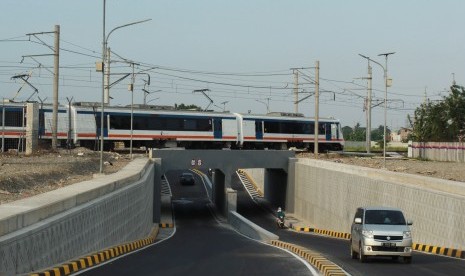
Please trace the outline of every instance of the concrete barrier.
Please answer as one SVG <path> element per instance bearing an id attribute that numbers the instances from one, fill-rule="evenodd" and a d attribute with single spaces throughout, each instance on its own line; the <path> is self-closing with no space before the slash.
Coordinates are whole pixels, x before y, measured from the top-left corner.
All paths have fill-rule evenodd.
<path id="1" fill-rule="evenodd" d="M 461 162 L 465 162 L 465 143 L 455 142 L 411 142 L 410 140 L 408 147 L 409 158 L 420 158 L 430 160 L 440 161 Z"/>
<path id="2" fill-rule="evenodd" d="M 463 231 L 465 227 L 465 183 L 444 180 L 408 174 L 392 172 L 325 161 L 309 159 L 300 159 L 295 165 L 295 173 L 294 214 L 318 228 L 340 232 L 349 233 L 352 220 L 357 207 L 368 205 L 380 205 L 397 207 L 403 210 L 407 218 L 413 220 L 412 234 L 415 243 L 465 250 L 465 235 Z"/>
<path id="3" fill-rule="evenodd" d="M 260 227 L 234 211 L 229 211 L 229 222 L 231 226 L 244 235 L 253 239 L 262 241 L 266 242 L 270 242 L 273 240 L 278 240 L 280 237 Z"/>
<path id="4" fill-rule="evenodd" d="M 80 256 L 119 244 L 147 237 L 153 226 L 152 220 L 153 216 L 154 167 L 148 159 L 136 159 L 116 174 L 99 176 L 90 181 L 78 183 L 50 192 L 26 199 L 6 204 L 0 206 L 0 274 L 12 275 L 27 273 L 55 265 Z"/>

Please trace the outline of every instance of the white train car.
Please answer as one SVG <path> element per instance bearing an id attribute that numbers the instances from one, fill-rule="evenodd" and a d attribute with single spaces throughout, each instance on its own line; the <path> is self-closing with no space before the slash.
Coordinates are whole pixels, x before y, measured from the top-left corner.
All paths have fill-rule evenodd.
<path id="1" fill-rule="evenodd" d="M 267 115 L 241 115 L 242 127 L 239 131 L 243 136 L 243 148 L 253 147 L 277 149 L 283 150 L 295 147 L 298 148 L 312 149 L 315 142 L 315 120 L 312 118 L 307 118 L 302 115 L 291 113 L 271 113 Z M 324 150 L 342 150 L 344 146 L 344 141 L 341 126 L 338 120 L 330 118 L 320 118 L 318 124 L 318 137 L 319 149 Z"/>
<path id="2" fill-rule="evenodd" d="M 272 113 L 265 115 L 177 110 L 171 107 L 139 106 L 130 107 L 106 106 L 104 110 L 103 127 L 101 127 L 101 105 L 97 103 L 76 103 L 70 106 L 58 106 L 58 124 L 57 133 L 58 145 L 63 147 L 76 145 L 94 149 L 100 149 L 100 132 L 104 137 L 104 149 L 119 147 L 129 148 L 132 140 L 132 147 L 161 148 L 168 148 L 180 147 L 192 149 L 218 149 L 222 148 L 241 149 L 278 149 L 282 150 L 294 148 L 312 150 L 315 140 L 314 129 L 315 123 L 313 119 L 290 113 Z M 1 130 L 3 139 L 8 138 L 19 141 L 25 134 L 25 119 L 26 105 L 22 103 L 11 103 L 2 107 L 2 118 L 5 122 Z M 344 142 L 340 122 L 332 118 L 321 118 L 319 121 L 318 142 L 320 150 L 343 150 Z M 50 103 L 39 106 L 39 140 L 46 143 L 52 143 L 53 107 Z"/>
<path id="3" fill-rule="evenodd" d="M 188 111 L 154 109 L 139 106 L 132 109 L 128 107 L 105 107 L 104 112 L 104 122 L 103 133 L 106 147 L 112 147 L 118 142 L 124 142 L 125 148 L 129 146 L 131 139 L 134 147 L 149 147 L 154 148 L 167 147 L 212 148 L 232 147 L 238 143 L 236 116 L 228 113 Z M 100 107 L 80 106 L 73 106 L 75 136 L 74 140 L 76 144 L 87 146 L 94 144 L 96 139 L 100 138 L 101 112 Z M 131 129 L 131 112 L 132 114 L 132 132 Z"/>

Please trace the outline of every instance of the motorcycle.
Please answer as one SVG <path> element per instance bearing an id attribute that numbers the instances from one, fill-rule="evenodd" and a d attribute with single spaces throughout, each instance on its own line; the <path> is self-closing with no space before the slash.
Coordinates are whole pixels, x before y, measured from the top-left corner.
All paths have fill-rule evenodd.
<path id="1" fill-rule="evenodd" d="M 276 221 L 278 228 L 284 229 L 285 227 L 284 216 L 280 216 L 278 217 L 277 217 Z"/>

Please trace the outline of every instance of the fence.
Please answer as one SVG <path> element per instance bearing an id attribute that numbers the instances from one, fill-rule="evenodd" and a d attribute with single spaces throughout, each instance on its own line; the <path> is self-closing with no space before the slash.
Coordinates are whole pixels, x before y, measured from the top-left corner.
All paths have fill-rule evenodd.
<path id="1" fill-rule="evenodd" d="M 410 141 L 408 145 L 408 157 L 413 158 L 418 158 L 436 161 L 463 162 L 465 162 L 465 143 L 455 142 L 412 142 Z"/>

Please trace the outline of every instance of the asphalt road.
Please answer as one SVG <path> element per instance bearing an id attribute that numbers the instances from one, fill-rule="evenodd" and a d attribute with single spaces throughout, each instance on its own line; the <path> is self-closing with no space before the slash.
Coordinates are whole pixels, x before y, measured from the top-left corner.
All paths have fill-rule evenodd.
<path id="1" fill-rule="evenodd" d="M 338 265 L 351 275 L 355 276 L 362 275 L 394 275 L 398 276 L 407 275 L 454 275 L 461 276 L 465 275 L 465 260 L 451 258 L 415 252 L 413 255 L 412 264 L 404 264 L 400 257 L 399 261 L 394 261 L 389 258 L 369 258 L 367 263 L 361 263 L 357 260 L 350 259 L 349 249 L 349 241 L 345 240 L 327 237 L 309 233 L 281 229 L 277 229 L 273 219 L 272 211 L 274 207 L 269 206 L 265 203 L 256 204 L 251 200 L 249 195 L 245 191 L 237 176 L 233 176 L 233 189 L 238 190 L 238 212 L 245 217 L 264 228 L 280 236 L 280 240 L 302 246 L 322 253 L 325 257 Z"/>
<path id="2" fill-rule="evenodd" d="M 211 210 L 209 201 L 206 195 L 204 187 L 200 183 L 200 179 L 196 177 L 196 184 L 192 186 L 180 186 L 178 177 L 181 172 L 175 171 L 167 174 L 173 194 L 173 206 L 176 228 L 173 236 L 159 243 L 145 249 L 112 261 L 106 264 L 83 273 L 87 275 L 311 275 L 309 268 L 299 260 L 294 257 L 287 252 L 249 239 L 232 230 L 227 224 L 216 219 Z"/>

